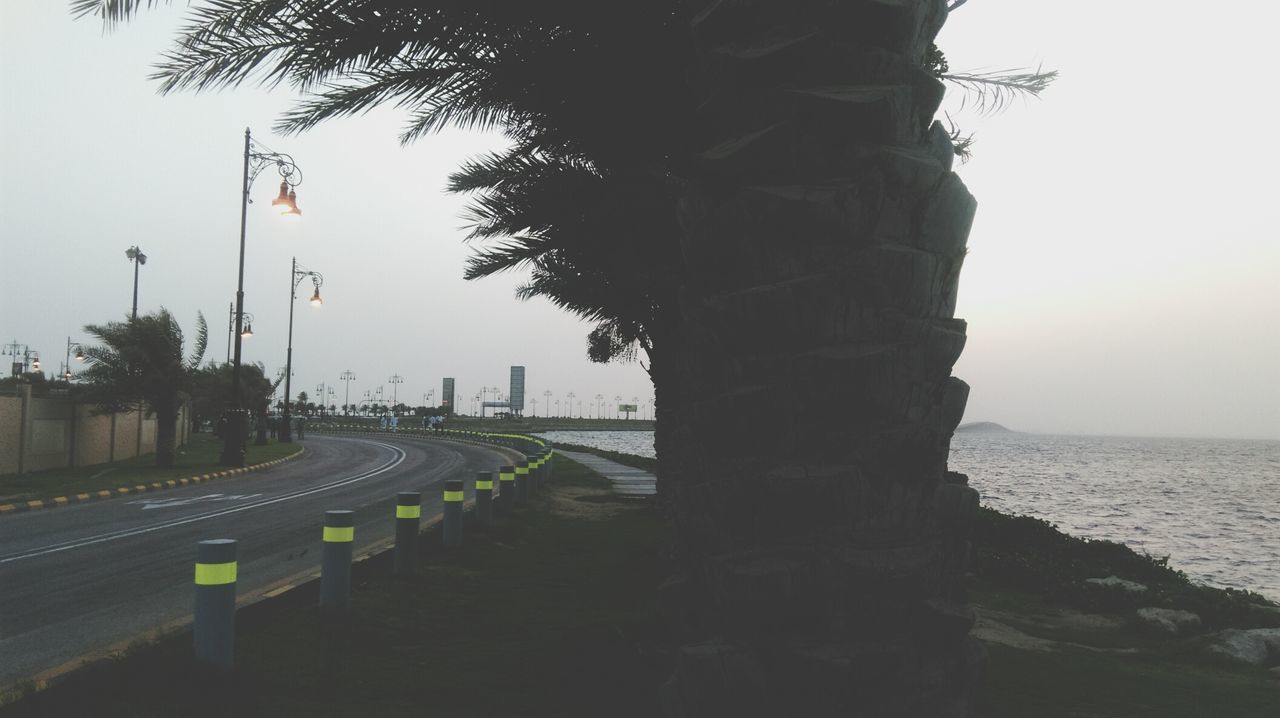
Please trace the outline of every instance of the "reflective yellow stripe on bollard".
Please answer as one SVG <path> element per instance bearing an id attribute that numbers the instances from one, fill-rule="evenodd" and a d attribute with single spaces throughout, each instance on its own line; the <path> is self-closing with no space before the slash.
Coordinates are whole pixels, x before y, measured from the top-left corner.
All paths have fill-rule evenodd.
<path id="1" fill-rule="evenodd" d="M 421 514 L 421 509 L 420 505 L 396 505 L 396 519 L 411 519 L 420 518 Z"/>
<path id="2" fill-rule="evenodd" d="M 237 562 L 229 562 L 229 563 L 209 564 L 195 563 L 195 585 L 223 585 L 237 582 Z"/>
<path id="3" fill-rule="evenodd" d="M 341 527 L 325 526 L 323 530 L 323 541 L 336 543 L 343 542 L 352 542 L 354 534 L 354 527 Z"/>

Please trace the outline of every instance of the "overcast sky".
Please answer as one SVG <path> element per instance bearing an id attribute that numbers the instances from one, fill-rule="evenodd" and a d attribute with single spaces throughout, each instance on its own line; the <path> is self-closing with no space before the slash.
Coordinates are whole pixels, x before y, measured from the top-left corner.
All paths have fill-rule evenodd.
<path id="1" fill-rule="evenodd" d="M 586 324 L 540 300 L 519 303 L 511 295 L 520 275 L 464 282 L 463 198 L 444 194 L 445 177 L 466 158 L 500 145 L 500 137 L 449 131 L 401 148 L 396 138 L 403 116 L 392 109 L 334 122 L 297 137 L 275 137 L 270 125 L 291 102 L 290 92 L 244 88 L 212 94 L 160 97 L 146 75 L 171 36 L 184 7 L 150 12 L 106 35 L 95 20 L 71 21 L 65 1 L 2 0 L 0 9 L 0 341 L 28 344 L 56 371 L 67 342 L 87 340 L 81 326 L 124 318 L 130 309 L 133 268 L 123 252 L 136 243 L 149 257 L 141 271 L 139 311 L 168 307 L 190 334 L 198 309 L 209 319 L 209 359 L 226 357 L 228 308 L 235 291 L 242 140 L 246 125 L 269 148 L 294 155 L 305 175 L 298 194 L 303 220 L 285 225 L 268 210 L 279 183 L 270 169 L 255 184 L 249 213 L 245 289 L 256 335 L 244 343 L 244 358 L 278 372 L 285 360 L 290 257 L 325 276 L 323 309 L 308 306 L 309 284 L 299 289 L 294 331 L 294 393 L 328 383 L 343 404 L 342 370 L 350 369 L 352 402 L 400 374 L 399 399 L 415 405 L 446 376 L 456 377 L 464 411 L 482 386 L 506 386 L 510 364 L 526 365 L 528 390 L 546 414 L 545 390 L 564 403 L 572 390 L 586 412 L 597 394 L 649 401 L 651 386 L 639 365 L 594 365 L 585 359 Z M 954 71 L 1032 66 L 1058 69 L 1063 76 L 1044 96 L 989 117 L 958 110 L 958 94 L 947 103 L 957 124 L 976 134 L 975 158 L 958 170 L 980 202 L 961 285 L 959 315 L 969 320 L 969 345 L 954 371 L 974 387 L 966 418 L 1042 432 L 1280 438 L 1280 251 L 1274 213 L 1279 146 L 1269 128 L 1276 106 L 1271 49 L 1280 9 L 1256 0 L 1150 0 L 1053 2 L 972 0 L 952 17 L 939 39 Z"/>

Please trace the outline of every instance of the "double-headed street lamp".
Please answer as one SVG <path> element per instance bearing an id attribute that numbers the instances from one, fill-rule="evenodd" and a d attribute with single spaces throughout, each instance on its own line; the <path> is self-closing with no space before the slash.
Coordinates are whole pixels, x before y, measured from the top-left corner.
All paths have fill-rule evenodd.
<path id="1" fill-rule="evenodd" d="M 69 382 L 72 377 L 72 373 L 70 369 L 71 353 L 72 349 L 75 348 L 75 358 L 77 362 L 83 363 L 85 359 L 82 345 L 71 341 L 70 337 L 68 337 L 66 347 L 66 356 L 63 367 L 63 373 L 62 378 Z"/>
<path id="2" fill-rule="evenodd" d="M 272 206 L 282 216 L 295 219 L 301 215 L 296 202 L 296 188 L 302 181 L 301 172 L 290 155 L 269 151 L 260 145 L 255 148 L 250 131 L 247 127 L 244 134 L 243 168 L 241 191 L 242 207 L 239 248 L 238 275 L 235 310 L 234 350 L 231 395 L 231 408 L 227 414 L 223 438 L 222 465 L 243 466 L 245 462 L 245 437 L 246 413 L 241 405 L 240 388 L 240 371 L 242 351 L 242 336 L 244 313 L 244 267 L 247 214 L 252 183 L 266 167 L 275 166 L 281 178 L 280 195 L 271 202 Z M 286 412 L 289 399 L 286 394 Z"/>
<path id="3" fill-rule="evenodd" d="M 135 272 L 133 292 L 132 313 L 132 319 L 136 321 L 137 315 L 138 279 L 140 266 L 146 263 L 147 256 L 135 245 L 125 251 L 127 258 L 135 264 Z"/>
<path id="4" fill-rule="evenodd" d="M 314 288 L 313 294 L 309 301 L 312 306 L 318 307 L 322 305 L 322 301 L 319 290 L 324 281 L 323 276 L 317 272 L 307 270 L 299 267 L 294 256 L 292 261 L 291 278 L 291 296 L 289 314 L 288 342 L 285 381 L 285 406 L 283 414 L 283 427 L 280 433 L 281 442 L 291 442 L 292 438 L 290 410 L 291 398 L 290 390 L 291 384 L 292 333 L 293 323 L 293 309 L 295 302 L 297 288 L 304 279 L 310 278 Z"/>

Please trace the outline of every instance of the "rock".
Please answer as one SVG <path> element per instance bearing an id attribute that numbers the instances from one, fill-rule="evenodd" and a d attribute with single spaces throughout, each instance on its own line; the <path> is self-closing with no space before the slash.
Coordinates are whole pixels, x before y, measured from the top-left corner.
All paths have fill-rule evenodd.
<path id="1" fill-rule="evenodd" d="M 1105 578 L 1089 578 L 1085 580 L 1086 583 L 1092 585 L 1104 588 L 1113 588 L 1122 590 L 1131 593 L 1144 593 L 1148 591 L 1148 587 L 1142 584 L 1124 579 L 1114 576 L 1110 576 Z"/>
<path id="2" fill-rule="evenodd" d="M 1200 628 L 1202 619 L 1196 614 L 1188 611 L 1151 607 L 1137 609 L 1136 614 L 1140 626 L 1154 633 L 1172 636 L 1181 635 L 1194 632 Z"/>
<path id="3" fill-rule="evenodd" d="M 1212 635 L 1207 648 L 1209 652 L 1254 665 L 1261 666 L 1280 660 L 1280 628 L 1260 628 L 1258 629 L 1227 629 Z"/>

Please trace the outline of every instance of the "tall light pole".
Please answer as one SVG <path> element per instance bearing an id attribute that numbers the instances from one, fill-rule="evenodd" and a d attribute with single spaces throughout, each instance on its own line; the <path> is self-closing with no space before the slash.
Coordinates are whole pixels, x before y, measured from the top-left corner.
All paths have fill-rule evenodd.
<path id="1" fill-rule="evenodd" d="M 146 263 L 147 257 L 136 245 L 126 250 L 126 256 L 135 264 L 135 273 L 133 291 L 132 314 L 132 319 L 136 321 L 137 315 L 137 308 L 138 286 L 139 270 L 140 266 Z"/>
<path id="2" fill-rule="evenodd" d="M 85 361 L 85 357 L 82 346 L 78 343 L 72 342 L 68 335 L 66 347 L 66 358 L 64 364 L 64 369 L 63 378 L 69 382 L 72 376 L 70 369 L 71 351 L 74 347 L 76 351 L 75 356 L 76 361 L 82 363 Z"/>
<path id="3" fill-rule="evenodd" d="M 280 195 L 270 203 L 282 217 L 300 218 L 301 213 L 297 206 L 295 188 L 302 182 L 301 172 L 290 155 L 267 151 L 255 151 L 250 130 L 246 128 L 244 137 L 243 166 L 241 193 L 242 204 L 236 301 L 236 324 L 231 393 L 231 408 L 228 412 L 224 429 L 223 446 L 220 462 L 224 465 L 243 466 L 245 462 L 245 450 L 244 446 L 246 414 L 241 405 L 240 386 L 240 371 L 242 351 L 241 331 L 243 327 L 245 241 L 250 189 L 254 180 L 267 166 L 275 165 L 281 177 Z M 287 411 L 289 400 L 286 394 L 285 405 Z"/>
<path id="4" fill-rule="evenodd" d="M 350 381 L 354 380 L 357 376 L 350 370 L 346 370 L 340 375 L 340 379 L 345 382 L 346 388 L 344 400 L 344 414 L 349 414 L 349 387 Z"/>
<path id="5" fill-rule="evenodd" d="M 596 403 L 595 418 L 599 419 L 604 417 L 602 416 L 603 410 L 603 404 L 604 396 L 600 394 L 595 395 Z"/>
<path id="6" fill-rule="evenodd" d="M 395 411 L 395 407 L 398 403 L 397 398 L 397 393 L 398 385 L 403 382 L 403 377 L 397 374 L 393 374 L 387 381 L 393 385 L 392 412 L 394 415 Z"/>
<path id="7" fill-rule="evenodd" d="M 567 395 L 568 401 L 568 410 L 569 418 L 573 418 L 573 401 L 576 396 L 574 392 L 570 391 Z"/>
<path id="8" fill-rule="evenodd" d="M 283 427 L 279 437 L 282 442 L 292 442 L 291 420 L 290 413 L 291 396 L 290 392 L 291 378 L 293 311 L 296 298 L 296 290 L 303 279 L 310 277 L 315 291 L 309 301 L 312 306 L 319 307 L 322 303 L 319 290 L 324 280 L 322 275 L 317 272 L 307 270 L 299 267 L 294 256 L 291 267 L 291 295 L 289 315 L 287 357 L 285 375 L 285 406 L 283 414 Z"/>

